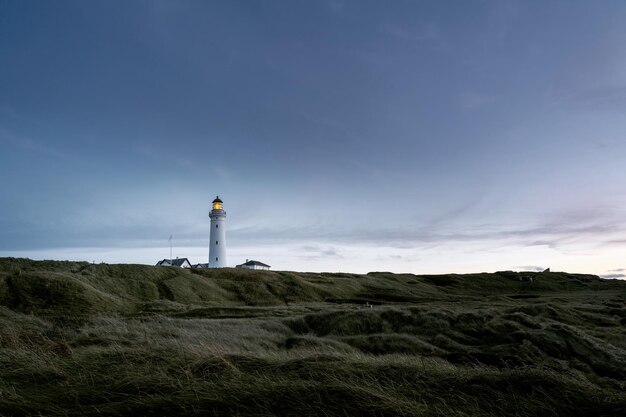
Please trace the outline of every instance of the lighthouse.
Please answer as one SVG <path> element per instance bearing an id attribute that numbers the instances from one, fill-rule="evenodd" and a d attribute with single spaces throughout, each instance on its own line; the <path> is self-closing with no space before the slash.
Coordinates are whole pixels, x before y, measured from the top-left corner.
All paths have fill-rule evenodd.
<path id="1" fill-rule="evenodd" d="M 212 209 L 209 215 L 211 222 L 209 249 L 209 268 L 221 268 L 227 266 L 226 257 L 226 232 L 225 223 L 226 213 L 223 209 L 223 201 L 217 196 L 212 203 Z"/>

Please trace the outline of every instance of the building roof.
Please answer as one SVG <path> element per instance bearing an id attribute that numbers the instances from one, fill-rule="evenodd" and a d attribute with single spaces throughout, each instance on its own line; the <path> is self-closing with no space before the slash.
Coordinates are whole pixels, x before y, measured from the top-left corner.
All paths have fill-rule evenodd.
<path id="1" fill-rule="evenodd" d="M 209 266 L 209 264 L 207 263 L 200 263 L 192 265 L 192 268 L 198 269 L 199 268 L 208 268 Z"/>
<path id="2" fill-rule="evenodd" d="M 213 203 L 220 202 L 218 203 L 223 203 L 223 201 L 218 197 L 220 196 L 216 196 L 216 197 L 213 201 Z"/>
<path id="3" fill-rule="evenodd" d="M 253 265 L 260 266 L 269 267 L 271 266 L 258 261 L 252 260 L 248 260 L 248 261 L 240 265 L 251 266 L 255 266 Z"/>
<path id="4" fill-rule="evenodd" d="M 158 266 L 163 265 L 181 266 L 186 262 L 190 264 L 187 258 L 178 258 L 174 259 L 164 259 L 158 262 L 157 264 Z"/>

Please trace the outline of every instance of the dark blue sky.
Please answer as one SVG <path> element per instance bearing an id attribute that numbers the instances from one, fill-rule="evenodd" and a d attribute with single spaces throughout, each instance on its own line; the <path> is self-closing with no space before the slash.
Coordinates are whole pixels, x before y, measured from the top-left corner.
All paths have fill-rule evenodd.
<path id="1" fill-rule="evenodd" d="M 605 274 L 622 268 L 626 243 L 626 135 L 626 4 L 621 1 L 590 2 L 576 1 L 402 1 L 384 2 L 344 1 L 0 1 L 0 176 L 0 255 L 150 263 L 168 255 L 167 236 L 174 234 L 177 254 L 203 262 L 207 252 L 209 202 L 219 193 L 228 213 L 230 264 L 255 257 L 280 269 L 441 272 L 548 267 Z"/>

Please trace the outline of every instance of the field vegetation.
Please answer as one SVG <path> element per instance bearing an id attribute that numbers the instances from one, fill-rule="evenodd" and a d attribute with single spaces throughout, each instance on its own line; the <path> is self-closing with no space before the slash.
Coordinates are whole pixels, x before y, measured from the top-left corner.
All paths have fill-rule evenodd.
<path id="1" fill-rule="evenodd" d="M 256 415 L 331 416 L 626 416 L 626 282 L 570 273 L 506 272 L 459 275 L 419 275 L 376 272 L 367 275 L 254 271 L 234 269 L 195 270 L 137 265 L 115 265 L 0 258 L 0 416 Z"/>

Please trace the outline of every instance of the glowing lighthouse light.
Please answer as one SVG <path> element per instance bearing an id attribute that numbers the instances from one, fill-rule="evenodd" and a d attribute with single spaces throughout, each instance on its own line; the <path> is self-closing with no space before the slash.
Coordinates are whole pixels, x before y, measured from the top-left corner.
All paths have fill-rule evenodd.
<path id="1" fill-rule="evenodd" d="M 221 268 L 227 266 L 226 259 L 226 254 L 225 223 L 226 213 L 223 209 L 223 201 L 217 196 L 212 203 L 212 209 L 209 215 L 211 222 L 209 249 L 209 268 Z"/>

